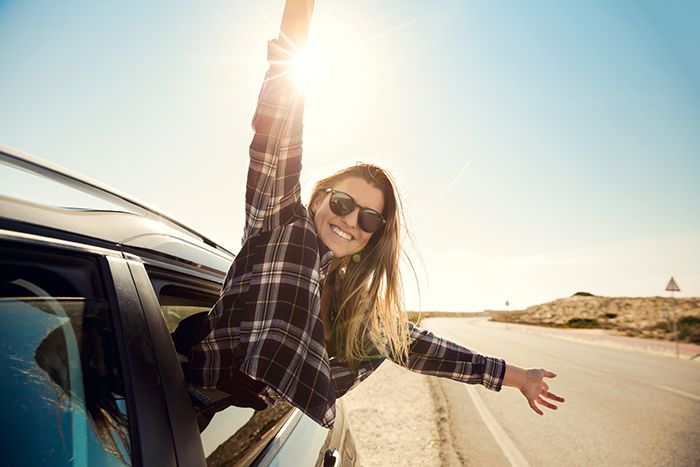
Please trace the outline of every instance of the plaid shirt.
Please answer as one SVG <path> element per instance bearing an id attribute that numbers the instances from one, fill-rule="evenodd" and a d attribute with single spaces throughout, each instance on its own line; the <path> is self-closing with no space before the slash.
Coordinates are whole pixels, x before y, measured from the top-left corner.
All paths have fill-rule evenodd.
<path id="1" fill-rule="evenodd" d="M 250 149 L 250 161 L 246 191 L 246 222 L 242 247 L 229 271 L 219 299 L 209 314 L 203 331 L 206 337 L 190 351 L 190 382 L 201 387 L 225 389 L 228 382 L 244 375 L 264 385 L 265 389 L 285 399 L 323 426 L 332 427 L 335 417 L 335 400 L 370 375 L 382 363 L 383 358 L 361 361 L 354 371 L 336 358 L 330 359 L 326 350 L 323 324 L 320 311 L 320 294 L 333 253 L 319 239 L 312 219 L 301 202 L 299 178 L 301 171 L 303 99 L 284 66 L 272 62 L 264 81 L 253 122 L 255 134 Z M 505 362 L 500 359 L 485 357 L 409 324 L 412 343 L 406 368 L 420 373 L 446 377 L 500 391 L 505 371 Z"/>

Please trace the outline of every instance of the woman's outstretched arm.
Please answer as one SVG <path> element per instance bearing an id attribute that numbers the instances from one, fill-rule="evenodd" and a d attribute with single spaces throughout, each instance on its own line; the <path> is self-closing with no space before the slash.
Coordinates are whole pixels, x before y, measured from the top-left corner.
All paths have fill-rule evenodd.
<path id="1" fill-rule="evenodd" d="M 418 373 L 444 377 L 470 384 L 480 384 L 491 390 L 500 391 L 502 386 L 517 387 L 526 398 L 531 408 L 538 414 L 543 414 L 536 404 L 552 409 L 556 409 L 555 405 L 545 399 L 561 403 L 564 399 L 550 392 L 544 377 L 550 378 L 557 375 L 542 369 L 526 369 L 507 363 L 501 358 L 485 356 L 409 323 L 409 332 L 411 340 L 408 358 L 405 362 L 392 358 L 397 363 L 401 364 L 410 370 Z"/>

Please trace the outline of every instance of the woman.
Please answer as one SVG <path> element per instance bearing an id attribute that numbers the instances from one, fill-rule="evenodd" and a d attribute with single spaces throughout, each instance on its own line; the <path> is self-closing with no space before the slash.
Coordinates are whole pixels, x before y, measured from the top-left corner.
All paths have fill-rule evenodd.
<path id="1" fill-rule="evenodd" d="M 376 369 L 387 357 L 410 370 L 476 384 L 498 391 L 505 385 L 519 388 L 534 411 L 543 415 L 537 404 L 552 409 L 558 408 L 546 399 L 563 403 L 564 399 L 550 393 L 543 378 L 556 376 L 542 369 L 527 370 L 506 363 L 501 359 L 480 355 L 409 324 L 401 304 L 399 265 L 401 205 L 391 178 L 382 168 L 367 164 L 350 167 L 316 183 L 307 211 L 300 201 L 300 183 L 303 98 L 290 73 L 290 58 L 306 42 L 312 2 L 308 0 L 287 0 L 279 39 L 269 43 L 268 58 L 271 64 L 264 81 L 253 122 L 255 133 L 250 149 L 250 161 L 246 191 L 246 222 L 242 247 L 227 276 L 221 295 L 202 327 L 202 340 L 190 350 L 189 373 L 196 397 L 206 400 L 206 394 L 226 397 L 227 403 L 263 408 L 271 397 L 287 400 L 323 426 L 331 427 L 335 417 L 335 401 Z"/>

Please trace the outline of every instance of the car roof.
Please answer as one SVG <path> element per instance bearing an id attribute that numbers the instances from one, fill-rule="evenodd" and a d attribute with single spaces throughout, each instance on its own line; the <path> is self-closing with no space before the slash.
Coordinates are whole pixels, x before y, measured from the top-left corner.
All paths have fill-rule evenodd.
<path id="1" fill-rule="evenodd" d="M 64 233 L 84 237 L 87 243 L 96 240 L 102 244 L 106 243 L 172 257 L 219 271 L 226 271 L 234 256 L 231 252 L 190 227 L 157 209 L 106 185 L 16 149 L 0 145 L 0 163 L 76 190 L 108 203 L 114 208 L 103 209 L 64 207 L 51 205 L 50 200 L 31 200 L 0 193 L 0 218 L 11 222 L 13 227 L 19 230 L 35 227 L 46 228 L 51 236 L 62 237 Z"/>

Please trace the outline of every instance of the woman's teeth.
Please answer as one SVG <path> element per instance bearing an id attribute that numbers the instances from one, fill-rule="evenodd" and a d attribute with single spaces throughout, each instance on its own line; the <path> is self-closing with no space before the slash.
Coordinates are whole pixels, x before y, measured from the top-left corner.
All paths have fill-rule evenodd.
<path id="1" fill-rule="evenodd" d="M 331 230 L 337 235 L 345 240 L 350 241 L 353 237 L 349 234 L 343 231 L 334 225 L 331 225 Z"/>

